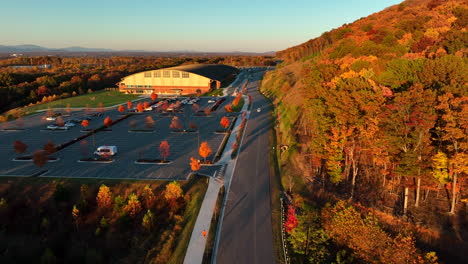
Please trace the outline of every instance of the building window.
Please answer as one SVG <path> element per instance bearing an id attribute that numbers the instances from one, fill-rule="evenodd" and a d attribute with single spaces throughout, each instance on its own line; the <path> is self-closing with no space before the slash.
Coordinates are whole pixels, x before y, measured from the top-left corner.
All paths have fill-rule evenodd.
<path id="1" fill-rule="evenodd" d="M 120 83 L 120 85 L 124 86 L 126 84 L 124 83 Z"/>
<path id="2" fill-rule="evenodd" d="M 144 75 L 144 77 L 148 78 L 152 77 L 152 76 L 151 72 L 145 72 Z"/>
<path id="3" fill-rule="evenodd" d="M 146 85 L 145 88 L 151 88 L 153 86 L 149 85 Z"/>
<path id="4" fill-rule="evenodd" d="M 139 88 L 143 87 L 143 85 L 137 85 L 137 88 Z"/>
<path id="5" fill-rule="evenodd" d="M 138 93 L 142 94 L 143 92 L 143 90 L 137 90 L 136 93 Z"/>
<path id="6" fill-rule="evenodd" d="M 180 73 L 177 71 L 172 71 L 172 77 L 175 78 L 180 78 Z"/>
<path id="7" fill-rule="evenodd" d="M 161 77 L 161 72 L 159 71 L 154 71 L 154 77 L 159 78 Z"/>
<path id="8" fill-rule="evenodd" d="M 126 87 L 131 88 L 135 87 L 133 86 L 135 85 L 129 85 Z"/>
<path id="9" fill-rule="evenodd" d="M 171 76 L 170 75 L 170 71 L 163 71 L 163 77 L 166 78 L 170 78 Z"/>
<path id="10" fill-rule="evenodd" d="M 189 78 L 189 73 L 187 72 L 182 72 L 182 78 Z"/>

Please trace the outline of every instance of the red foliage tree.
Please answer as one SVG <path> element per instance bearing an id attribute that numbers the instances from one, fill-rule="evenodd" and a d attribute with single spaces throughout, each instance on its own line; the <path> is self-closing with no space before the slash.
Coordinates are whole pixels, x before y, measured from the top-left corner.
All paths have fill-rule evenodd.
<path id="1" fill-rule="evenodd" d="M 142 103 L 138 103 L 136 108 L 138 112 L 143 112 L 144 108 L 143 104 Z"/>
<path id="2" fill-rule="evenodd" d="M 49 155 L 55 153 L 57 150 L 55 145 L 52 141 L 48 141 L 48 143 L 43 146 L 43 148 L 46 154 Z"/>
<path id="3" fill-rule="evenodd" d="M 194 130 L 198 128 L 197 124 L 193 122 L 190 122 L 189 124 L 189 128 L 191 129 L 195 129 Z"/>
<path id="4" fill-rule="evenodd" d="M 176 116 L 174 116 L 169 127 L 174 130 L 178 130 L 182 128 L 182 125 L 180 119 Z"/>
<path id="5" fill-rule="evenodd" d="M 160 106 L 162 110 L 166 111 L 168 109 L 169 105 L 167 101 L 164 101 L 161 106 Z"/>
<path id="6" fill-rule="evenodd" d="M 159 149 L 161 157 L 163 157 L 164 162 L 169 155 L 171 153 L 169 152 L 170 148 L 170 146 L 168 142 L 166 141 L 162 141 L 160 144 Z"/>
<path id="7" fill-rule="evenodd" d="M 110 117 L 106 117 L 103 122 L 106 127 L 110 127 L 112 125 L 113 121 Z"/>
<path id="8" fill-rule="evenodd" d="M 123 105 L 121 105 L 118 107 L 118 111 L 122 113 L 123 111 L 124 113 L 125 109 Z"/>
<path id="9" fill-rule="evenodd" d="M 144 102 L 143 106 L 144 108 L 145 109 L 149 107 L 150 106 L 149 102 Z"/>
<path id="10" fill-rule="evenodd" d="M 222 127 L 225 129 L 229 126 L 230 122 L 230 121 L 227 117 L 223 117 L 220 121 L 221 128 Z"/>
<path id="11" fill-rule="evenodd" d="M 80 151 L 81 153 L 85 158 L 88 154 L 88 141 L 84 140 L 83 139 L 80 143 Z"/>
<path id="12" fill-rule="evenodd" d="M 290 233 L 298 225 L 298 221 L 295 214 L 295 209 L 293 205 L 288 205 L 287 215 L 285 224 L 284 224 L 286 231 L 286 232 Z"/>
<path id="13" fill-rule="evenodd" d="M 36 93 L 39 96 L 46 96 L 50 94 L 50 90 L 44 85 L 42 85 L 37 88 Z"/>
<path id="14" fill-rule="evenodd" d="M 157 99 L 158 97 L 158 95 L 157 94 L 153 92 L 150 97 L 151 97 L 151 101 L 152 99 L 153 101 Z"/>
<path id="15" fill-rule="evenodd" d="M 24 143 L 20 141 L 15 141 L 13 145 L 14 149 L 15 152 L 20 154 L 25 152 L 27 148 L 27 145 Z"/>
<path id="16" fill-rule="evenodd" d="M 81 123 L 81 127 L 82 125 L 85 129 L 86 128 L 89 126 L 89 121 L 85 119 L 85 121 L 84 119 Z"/>
<path id="17" fill-rule="evenodd" d="M 153 128 L 155 127 L 155 123 L 154 119 L 150 116 L 147 116 L 145 119 L 145 124 L 146 128 L 151 129 L 149 128 Z"/>
<path id="18" fill-rule="evenodd" d="M 132 101 L 128 100 L 130 101 L 127 101 L 127 109 L 131 109 L 133 105 Z"/>
<path id="19" fill-rule="evenodd" d="M 33 160 L 34 164 L 40 168 L 42 168 L 47 162 L 47 157 L 46 153 L 42 150 L 36 150 L 33 155 Z"/>
<path id="20" fill-rule="evenodd" d="M 200 107 L 198 104 L 194 103 L 191 108 L 192 112 L 195 113 L 199 111 Z"/>
<path id="21" fill-rule="evenodd" d="M 233 112 L 232 107 L 232 106 L 233 105 L 229 104 L 225 106 L 225 110 L 229 113 Z"/>

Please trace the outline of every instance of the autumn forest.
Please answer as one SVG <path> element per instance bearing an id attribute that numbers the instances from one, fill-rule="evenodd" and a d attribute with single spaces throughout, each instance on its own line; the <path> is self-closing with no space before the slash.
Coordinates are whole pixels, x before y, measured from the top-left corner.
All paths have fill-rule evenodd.
<path id="1" fill-rule="evenodd" d="M 468 233 L 467 203 L 468 145 L 467 139 L 468 119 L 468 67 L 466 54 L 468 43 L 467 27 L 468 19 L 468 7 L 465 1 L 409 0 L 324 34 L 318 38 L 277 53 L 285 61 L 264 77 L 261 91 L 274 101 L 278 145 L 283 146 L 278 153 L 282 184 L 288 195 L 286 229 L 293 260 L 312 263 L 355 263 L 461 263 L 467 261 L 466 256 Z"/>

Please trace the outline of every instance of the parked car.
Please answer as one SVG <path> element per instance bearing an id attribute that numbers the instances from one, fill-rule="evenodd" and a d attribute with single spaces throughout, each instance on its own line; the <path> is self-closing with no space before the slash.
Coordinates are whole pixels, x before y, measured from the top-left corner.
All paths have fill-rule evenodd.
<path id="1" fill-rule="evenodd" d="M 257 108 L 257 112 L 261 112 L 261 108 Z"/>
<path id="2" fill-rule="evenodd" d="M 151 106 L 146 108 L 142 111 L 149 112 L 147 111 L 152 111 L 153 109 Z"/>
<path id="3" fill-rule="evenodd" d="M 209 102 L 207 103 L 214 103 L 216 101 L 212 99 L 211 99 L 207 101 Z"/>
<path id="4" fill-rule="evenodd" d="M 50 125 L 49 125 L 48 124 L 47 129 L 52 130 L 67 130 L 70 128 L 66 126 Z"/>
<path id="5" fill-rule="evenodd" d="M 102 156 L 113 156 L 117 154 L 117 147 L 115 146 L 101 146 L 97 148 L 97 149 L 94 153 L 95 155 Z"/>
<path id="6" fill-rule="evenodd" d="M 73 127 L 77 125 L 73 122 L 69 121 L 68 121 L 64 123 L 64 126 L 67 127 Z"/>
<path id="7" fill-rule="evenodd" d="M 45 118 L 47 119 L 45 120 L 50 121 L 55 121 L 57 118 L 54 116 L 50 116 Z"/>

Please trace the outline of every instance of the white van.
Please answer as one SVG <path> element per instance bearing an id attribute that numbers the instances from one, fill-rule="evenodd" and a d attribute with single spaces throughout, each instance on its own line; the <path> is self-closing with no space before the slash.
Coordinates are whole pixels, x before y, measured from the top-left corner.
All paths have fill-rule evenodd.
<path id="1" fill-rule="evenodd" d="M 117 154 L 117 147 L 115 146 L 101 146 L 97 148 L 97 149 L 94 153 L 95 155 L 104 156 L 113 156 Z"/>

